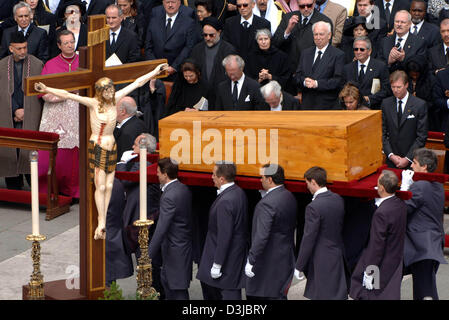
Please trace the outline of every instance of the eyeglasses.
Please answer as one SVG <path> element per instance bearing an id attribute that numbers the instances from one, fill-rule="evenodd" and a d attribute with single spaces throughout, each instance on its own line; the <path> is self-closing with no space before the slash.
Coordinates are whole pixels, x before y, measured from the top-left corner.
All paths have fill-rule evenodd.
<path id="1" fill-rule="evenodd" d="M 238 8 L 245 7 L 245 8 L 249 6 L 249 4 L 247 3 L 243 3 L 245 4 L 238 4 L 236 5 Z"/>
<path id="2" fill-rule="evenodd" d="M 209 37 L 212 38 L 216 35 L 213 33 L 209 34 L 207 33 L 203 33 L 203 37 L 205 38 Z"/>
<path id="3" fill-rule="evenodd" d="M 309 8 L 309 9 L 313 7 L 314 4 L 312 2 L 311 4 L 307 4 L 299 5 L 300 10 L 301 9 L 304 9 L 305 7 Z"/>
<path id="4" fill-rule="evenodd" d="M 367 49 L 363 48 L 353 48 L 353 51 L 359 51 L 363 52 Z"/>

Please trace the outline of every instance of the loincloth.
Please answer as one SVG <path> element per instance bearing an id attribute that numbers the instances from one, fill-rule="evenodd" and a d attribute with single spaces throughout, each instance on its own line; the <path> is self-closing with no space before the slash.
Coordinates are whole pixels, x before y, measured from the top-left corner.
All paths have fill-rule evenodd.
<path id="1" fill-rule="evenodd" d="M 88 157 L 89 173 L 92 180 L 94 180 L 95 174 L 95 168 L 98 168 L 102 170 L 106 173 L 111 173 L 115 171 L 117 159 L 117 146 L 115 142 L 113 148 L 111 151 L 101 148 L 101 146 L 90 140 L 88 144 Z"/>

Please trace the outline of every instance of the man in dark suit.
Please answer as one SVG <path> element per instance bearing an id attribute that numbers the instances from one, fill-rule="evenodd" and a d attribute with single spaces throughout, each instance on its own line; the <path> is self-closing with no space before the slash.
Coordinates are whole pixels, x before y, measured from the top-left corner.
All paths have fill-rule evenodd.
<path id="1" fill-rule="evenodd" d="M 314 45 L 313 39 L 312 26 L 315 22 L 324 21 L 329 22 L 332 26 L 332 21 L 324 15 L 314 10 L 315 4 L 315 0 L 299 0 L 298 2 L 299 10 L 288 13 L 283 16 L 281 22 L 275 32 L 272 40 L 274 45 L 289 55 L 292 71 L 296 70 L 302 51 Z"/>
<path id="2" fill-rule="evenodd" d="M 157 175 L 162 187 L 162 195 L 160 201 L 160 209 L 158 223 L 154 234 L 149 246 L 149 255 L 151 259 L 156 256 L 159 250 L 161 250 L 162 260 L 162 267 L 161 278 L 167 300 L 189 300 L 189 295 L 188 290 L 192 276 L 192 197 L 189 188 L 178 180 L 178 165 L 174 163 L 170 158 L 163 158 L 158 161 Z"/>
<path id="3" fill-rule="evenodd" d="M 300 110 L 299 100 L 294 97 L 288 93 L 282 90 L 281 86 L 277 81 L 273 80 L 268 83 L 260 88 L 261 93 L 264 98 L 266 103 L 270 106 L 271 111 L 294 110 Z"/>
<path id="4" fill-rule="evenodd" d="M 264 29 L 271 30 L 271 25 L 269 21 L 253 14 L 253 9 L 256 3 L 252 0 L 237 0 L 237 6 L 239 14 L 226 20 L 224 28 L 224 34 L 222 38 L 233 45 L 237 52 L 247 63 L 250 58 L 253 50 L 258 47 L 255 37 L 257 30 Z"/>
<path id="5" fill-rule="evenodd" d="M 108 59 L 111 55 L 115 53 L 122 63 L 131 63 L 140 60 L 140 53 L 137 35 L 132 31 L 126 28 L 121 28 L 121 23 L 123 19 L 123 14 L 120 8 L 116 5 L 109 5 L 105 11 L 107 23 L 110 28 L 109 33 L 110 33 L 110 37 L 109 41 L 106 41 L 106 59 Z"/>
<path id="6" fill-rule="evenodd" d="M 413 279 L 413 296 L 414 300 L 421 300 L 425 297 L 432 297 L 433 300 L 438 300 L 438 295 L 436 283 L 436 274 L 440 263 L 447 264 L 443 254 L 444 242 L 444 233 L 443 218 L 445 202 L 445 192 L 441 182 L 421 180 L 413 182 L 412 178 L 414 172 L 418 172 L 429 173 L 434 172 L 438 164 L 438 160 L 436 154 L 431 150 L 422 148 L 415 150 L 412 166 L 413 171 L 408 170 L 404 170 L 402 174 L 402 181 L 401 190 L 412 192 L 412 198 L 405 201 L 407 208 L 407 223 L 404 254 L 404 265 L 412 275 Z"/>
<path id="7" fill-rule="evenodd" d="M 448 120 L 449 114 L 449 67 L 440 71 L 436 75 L 436 80 L 432 95 L 433 97 L 436 108 L 440 110 L 441 131 L 446 132 L 449 128 Z"/>
<path id="8" fill-rule="evenodd" d="M 371 40 L 367 37 L 359 37 L 354 40 L 353 48 L 356 60 L 344 66 L 344 82 L 351 81 L 358 84 L 361 93 L 365 101 L 371 109 L 380 109 L 381 101 L 389 95 L 389 74 L 388 69 L 385 63 L 371 57 L 372 47 Z M 373 88 L 373 81 L 375 83 Z"/>
<path id="9" fill-rule="evenodd" d="M 245 269 L 247 277 L 245 290 L 248 299 L 279 300 L 286 300 L 289 286 L 293 277 L 295 261 L 294 250 L 294 234 L 295 230 L 297 205 L 295 197 L 284 186 L 284 171 L 281 166 L 274 164 L 267 164 L 262 167 L 263 173 L 261 179 L 263 189 L 262 198 L 256 205 L 252 225 L 252 240 Z"/>
<path id="10" fill-rule="evenodd" d="M 429 53 L 428 57 L 429 63 L 429 67 L 432 73 L 432 74 L 436 75 L 440 71 L 447 67 L 449 63 L 449 19 L 443 19 L 440 24 L 440 33 L 442 42 L 433 47 L 429 49 Z"/>
<path id="11" fill-rule="evenodd" d="M 357 300 L 399 300 L 400 296 L 403 266 L 404 242 L 406 228 L 407 208 L 403 201 L 394 195 L 397 188 L 398 178 L 392 171 L 384 170 L 379 177 L 377 184 L 377 190 L 380 198 L 376 198 L 377 209 L 374 213 L 371 223 L 370 236 L 369 241 L 358 262 L 351 279 L 350 297 Z"/>
<path id="12" fill-rule="evenodd" d="M 212 176 L 214 184 L 218 189 L 216 199 L 210 209 L 209 215 L 208 230 L 198 270 L 197 277 L 202 283 L 204 300 L 241 300 L 241 290 L 245 285 L 245 278 L 244 271 L 248 248 L 248 205 L 246 196 L 244 191 L 234 183 L 236 172 L 236 167 L 234 163 L 220 163 L 215 164 Z"/>
<path id="13" fill-rule="evenodd" d="M 435 46 L 441 42 L 441 39 L 438 28 L 435 24 L 425 21 L 426 14 L 427 10 L 427 2 L 423 0 L 413 0 L 410 7 L 410 13 L 412 17 L 412 25 L 409 31 L 413 34 L 416 35 L 426 42 L 428 49 Z"/>
<path id="14" fill-rule="evenodd" d="M 306 207 L 305 216 L 304 234 L 302 239 L 298 257 L 296 264 L 295 276 L 301 280 L 301 272 L 306 276 L 307 280 L 304 297 L 315 300 L 347 300 L 346 270 L 344 254 L 344 246 L 342 234 L 344 217 L 345 212 L 343 199 L 338 195 L 326 189 L 327 177 L 326 171 L 320 167 L 312 167 L 305 172 L 304 176 L 308 189 L 313 195 L 312 202 Z"/>
<path id="15" fill-rule="evenodd" d="M 382 101 L 382 129 L 383 151 L 387 159 L 387 166 L 395 168 L 407 168 L 412 162 L 414 150 L 419 148 L 424 147 L 427 137 L 428 126 L 427 119 L 427 109 L 426 102 L 412 95 L 407 91 L 408 85 L 408 78 L 404 71 L 396 71 L 390 75 L 390 82 L 392 91 L 394 96 L 387 98 Z"/>
<path id="16" fill-rule="evenodd" d="M 106 257 L 105 261 L 106 269 L 106 285 L 109 286 L 115 280 L 129 277 L 133 275 L 134 271 L 132 259 L 132 253 L 135 253 L 137 248 L 137 241 L 131 238 L 134 221 L 139 220 L 140 206 L 140 193 L 139 183 L 125 180 L 121 180 L 114 178 L 112 194 L 108 209 L 106 223 Z M 142 134 L 133 141 L 134 145 L 129 148 L 120 159 L 116 167 L 116 171 L 134 172 L 139 170 L 139 162 L 129 161 L 138 155 L 140 151 L 140 140 L 145 137 L 147 152 L 152 154 L 156 148 L 156 139 L 152 136 L 148 134 Z M 147 210 L 149 215 L 149 219 L 157 220 L 157 214 L 159 210 L 160 189 L 158 184 L 148 184 L 147 189 Z M 160 282 L 159 269 L 160 263 L 157 259 L 153 261 L 153 283 L 155 288 L 159 291 L 161 287 Z M 150 229 L 150 236 L 153 230 L 154 229 Z"/>
<path id="17" fill-rule="evenodd" d="M 375 0 L 374 4 L 377 6 L 380 17 L 385 20 L 387 24 L 387 29 L 389 33 L 393 29 L 395 17 L 396 13 L 402 10 L 409 11 L 410 7 L 410 3 L 409 0 Z"/>
<path id="18" fill-rule="evenodd" d="M 393 35 L 387 37 L 383 39 L 379 53 L 378 58 L 388 64 L 390 73 L 391 73 L 397 70 L 404 70 L 408 58 L 412 56 L 419 56 L 426 60 L 426 44 L 424 40 L 410 32 L 411 23 L 411 14 L 407 11 L 403 10 L 396 13 Z"/>
<path id="19" fill-rule="evenodd" d="M 343 51 L 342 51 L 328 44 L 332 35 L 331 30 L 331 26 L 328 22 L 319 21 L 313 25 L 313 33 L 315 46 L 305 49 L 300 59 L 297 74 L 297 80 L 301 99 L 301 109 L 306 110 L 317 110 L 336 109 L 338 105 L 338 94 L 343 84 L 343 69 L 345 60 Z"/>
<path id="20" fill-rule="evenodd" d="M 125 150 L 130 150 L 137 136 L 147 131 L 145 125 L 143 121 L 136 117 L 137 107 L 136 103 L 134 99 L 130 97 L 123 97 L 117 104 L 117 125 L 113 132 L 117 145 L 117 159 L 121 159 L 121 156 Z"/>
<path id="21" fill-rule="evenodd" d="M 179 9 L 181 5 L 180 0 L 163 0 L 164 13 L 157 11 L 157 14 L 153 14 L 147 29 L 145 45 L 145 58 L 148 60 L 167 58 L 169 66 L 167 69 L 169 76 L 173 75 L 184 61 L 189 55 L 199 36 L 195 34 L 195 21 L 184 13 Z M 152 12 L 156 12 L 156 7 Z M 169 80 L 174 78 L 172 76 Z"/>
<path id="22" fill-rule="evenodd" d="M 243 73 L 243 71 L 245 64 L 244 60 L 238 55 L 229 55 L 224 59 L 222 63 L 229 79 L 222 82 L 218 85 L 215 106 L 215 110 L 236 111 L 261 110 L 268 110 L 268 106 L 265 102 L 259 90 L 260 86 L 258 82 L 250 78 Z"/>
<path id="23" fill-rule="evenodd" d="M 49 49 L 47 33 L 45 30 L 38 27 L 33 23 L 31 21 L 32 10 L 28 4 L 24 2 L 20 2 L 14 6 L 13 10 L 14 18 L 17 23 L 17 25 L 4 30 L 1 42 L 0 51 L 0 59 L 10 54 L 8 50 L 10 42 L 11 34 L 17 31 L 23 32 L 27 41 L 28 49 L 28 54 L 34 55 L 44 63 L 49 59 Z"/>
<path id="24" fill-rule="evenodd" d="M 204 83 L 209 84 L 209 105 L 214 106 L 215 104 L 216 95 L 215 91 L 219 83 L 224 81 L 227 79 L 224 67 L 222 64 L 223 59 L 228 55 L 236 53 L 235 48 L 229 43 L 221 38 L 222 24 L 214 17 L 208 17 L 202 20 L 204 41 L 196 44 L 192 51 L 190 56 L 197 64 L 201 70 L 201 77 Z"/>

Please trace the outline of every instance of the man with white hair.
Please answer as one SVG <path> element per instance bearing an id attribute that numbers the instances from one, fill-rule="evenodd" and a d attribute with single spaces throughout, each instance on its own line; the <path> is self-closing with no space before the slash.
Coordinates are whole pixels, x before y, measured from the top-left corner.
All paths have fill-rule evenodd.
<path id="1" fill-rule="evenodd" d="M 299 101 L 287 92 L 283 91 L 279 83 L 273 80 L 268 83 L 260 88 L 261 93 L 264 98 L 266 103 L 270 106 L 271 111 L 294 110 L 299 110 Z"/>
<path id="2" fill-rule="evenodd" d="M 117 106 L 117 125 L 114 131 L 114 137 L 116 141 L 117 145 L 117 159 L 121 159 L 123 152 L 132 148 L 134 141 L 141 133 L 146 132 L 146 127 L 143 121 L 136 117 L 137 110 L 137 106 L 135 100 L 131 97 L 127 96 L 118 101 Z"/>
<path id="3" fill-rule="evenodd" d="M 328 44 L 332 36 L 331 28 L 331 24 L 326 22 L 321 21 L 314 24 L 312 27 L 315 46 L 305 49 L 301 56 L 297 73 L 297 79 L 299 93 L 301 104 L 301 109 L 310 110 L 321 110 L 336 109 L 338 104 L 338 94 L 343 84 L 343 80 L 344 52 Z"/>

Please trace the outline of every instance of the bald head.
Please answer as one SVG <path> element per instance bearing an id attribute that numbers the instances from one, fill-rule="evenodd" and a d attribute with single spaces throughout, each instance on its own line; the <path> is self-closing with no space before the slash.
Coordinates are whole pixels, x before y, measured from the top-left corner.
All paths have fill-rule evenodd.
<path id="1" fill-rule="evenodd" d="M 117 121 L 120 122 L 127 118 L 132 116 L 136 114 L 137 110 L 137 105 L 135 101 L 132 97 L 126 96 L 119 100 L 117 104 Z"/>

